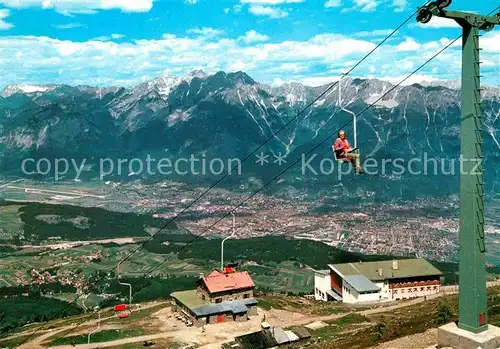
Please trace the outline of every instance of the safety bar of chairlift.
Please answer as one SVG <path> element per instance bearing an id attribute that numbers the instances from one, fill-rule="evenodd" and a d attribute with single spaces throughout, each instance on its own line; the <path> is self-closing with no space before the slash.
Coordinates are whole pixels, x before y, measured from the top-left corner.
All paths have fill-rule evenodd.
<path id="1" fill-rule="evenodd" d="M 334 157 L 336 161 L 343 162 L 349 161 L 349 159 L 345 158 L 338 158 L 337 155 L 336 151 L 334 151 Z M 356 152 L 355 153 L 359 154 L 359 148 L 353 148 L 350 152 L 346 153 L 346 156 L 350 155 L 348 154 Z"/>

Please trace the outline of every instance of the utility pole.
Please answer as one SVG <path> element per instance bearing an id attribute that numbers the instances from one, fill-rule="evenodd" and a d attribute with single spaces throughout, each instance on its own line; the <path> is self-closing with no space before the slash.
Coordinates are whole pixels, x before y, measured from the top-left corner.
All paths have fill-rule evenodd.
<path id="1" fill-rule="evenodd" d="M 224 268 L 224 242 L 229 239 L 234 237 L 236 231 L 235 230 L 235 217 L 234 213 L 231 213 L 231 214 L 233 218 L 232 230 L 232 234 L 221 241 L 221 273 L 223 272 Z"/>
<path id="2" fill-rule="evenodd" d="M 480 59 L 479 34 L 480 30 L 490 30 L 496 25 L 500 24 L 500 13 L 492 16 L 459 11 L 444 10 L 451 4 L 452 0 L 436 0 L 418 10 L 417 21 L 428 24 L 433 15 L 444 18 L 455 20 L 462 28 L 462 68 L 461 91 L 461 131 L 460 135 L 461 147 L 460 210 L 459 257 L 459 315 L 458 328 L 474 334 L 479 334 L 489 329 L 487 313 L 486 280 L 486 252 L 484 234 L 484 184 L 482 163 L 483 157 L 482 123 L 481 116 Z"/>
<path id="3" fill-rule="evenodd" d="M 117 265 L 117 275 L 118 283 L 121 285 L 128 286 L 129 288 L 129 308 L 131 312 L 132 300 L 132 285 L 128 283 L 126 283 L 120 282 L 120 273 L 119 269 L 120 265 L 122 262 L 122 260 L 120 260 Z"/>

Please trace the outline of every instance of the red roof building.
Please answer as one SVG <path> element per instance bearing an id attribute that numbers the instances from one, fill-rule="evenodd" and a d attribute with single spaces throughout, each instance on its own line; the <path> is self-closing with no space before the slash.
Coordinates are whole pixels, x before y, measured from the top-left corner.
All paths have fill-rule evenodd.
<path id="1" fill-rule="evenodd" d="M 216 270 L 211 271 L 209 275 L 205 277 L 202 273 L 196 283 L 197 287 L 195 290 L 189 290 L 171 293 L 173 303 L 172 308 L 177 317 L 200 327 L 206 324 L 212 324 L 229 321 L 245 322 L 249 316 L 257 316 L 257 302 L 254 297 L 254 291 L 255 285 L 248 272 L 237 272 L 235 266 L 226 266 L 222 271 Z"/>
<path id="2" fill-rule="evenodd" d="M 200 292 L 205 294 L 204 296 L 213 300 L 217 297 L 222 297 L 227 296 L 231 299 L 240 299 L 251 297 L 253 297 L 253 289 L 256 287 L 248 272 L 240 272 L 222 273 L 217 270 L 213 270 L 207 277 L 201 277 L 198 282 L 198 288 Z M 220 300 L 215 299 L 216 303 Z M 244 293 L 248 293 L 246 297 Z"/>

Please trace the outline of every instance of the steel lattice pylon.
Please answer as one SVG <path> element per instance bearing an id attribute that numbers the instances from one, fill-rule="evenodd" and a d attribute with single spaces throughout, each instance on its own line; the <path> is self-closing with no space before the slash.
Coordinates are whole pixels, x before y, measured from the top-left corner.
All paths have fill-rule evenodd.
<path id="1" fill-rule="evenodd" d="M 419 22 L 428 23 L 433 15 L 454 20 L 462 27 L 462 61 L 461 98 L 461 129 L 460 136 L 461 140 L 460 215 L 459 251 L 459 316 L 458 327 L 471 332 L 478 333 L 488 330 L 486 284 L 486 251 L 484 237 L 484 184 L 482 163 L 483 157 L 482 123 L 481 118 L 480 59 L 479 30 L 490 30 L 496 25 L 500 24 L 500 13 L 495 16 L 485 16 L 472 13 L 444 10 L 451 4 L 451 0 L 437 0 L 420 9 L 417 18 Z"/>

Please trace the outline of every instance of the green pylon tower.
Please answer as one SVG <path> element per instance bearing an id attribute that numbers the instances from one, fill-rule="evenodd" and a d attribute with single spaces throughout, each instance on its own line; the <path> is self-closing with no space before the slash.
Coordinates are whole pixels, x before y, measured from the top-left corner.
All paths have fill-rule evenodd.
<path id="1" fill-rule="evenodd" d="M 461 119 L 461 154 L 460 203 L 459 264 L 459 316 L 458 327 L 470 332 L 479 333 L 488 329 L 486 285 L 486 252 L 484 236 L 484 186 L 482 162 L 483 158 L 483 149 L 481 112 L 480 59 L 479 34 L 480 30 L 490 30 L 496 25 L 500 24 L 500 16 L 488 16 L 465 12 L 444 10 L 451 4 L 451 0 L 437 0 L 418 10 L 417 21 L 424 23 L 428 23 L 433 15 L 454 20 L 462 27 L 463 34 L 462 39 Z"/>

